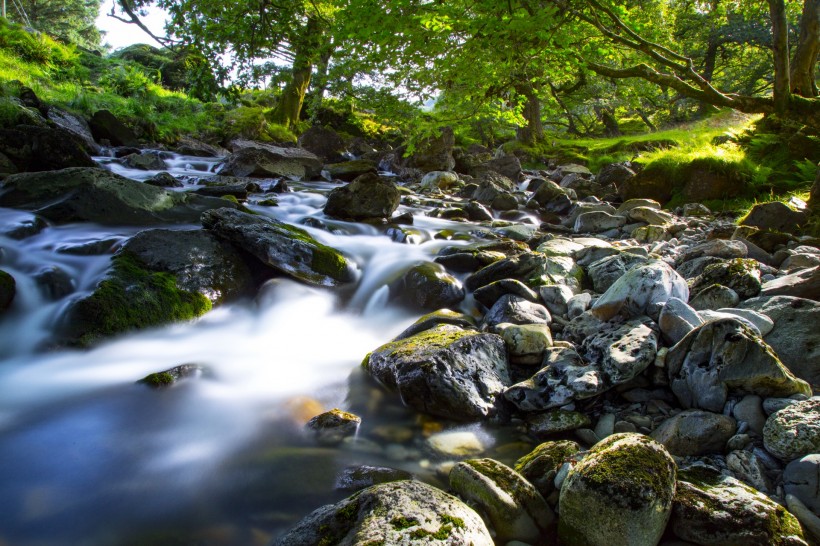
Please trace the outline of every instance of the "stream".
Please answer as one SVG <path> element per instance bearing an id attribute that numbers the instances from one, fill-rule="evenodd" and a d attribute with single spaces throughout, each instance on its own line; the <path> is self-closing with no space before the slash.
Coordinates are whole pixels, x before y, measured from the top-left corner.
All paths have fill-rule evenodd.
<path id="1" fill-rule="evenodd" d="M 17 280 L 17 296 L 0 324 L 0 546 L 100 545 L 265 545 L 315 508 L 351 494 L 336 488 L 339 472 L 352 465 L 377 465 L 403 469 L 426 481 L 437 483 L 436 462 L 422 447 L 425 429 L 462 429 L 463 425 L 427 422 L 364 378 L 358 367 L 366 354 L 396 336 L 422 314 L 391 304 L 387 284 L 418 262 L 431 259 L 442 247 L 466 242 L 436 239 L 437 232 L 466 235 L 477 226 L 423 216 L 427 209 L 402 207 L 396 213 L 414 212 L 413 234 L 402 242 L 387 228 L 324 218 L 325 194 L 338 184 L 323 182 L 291 183 L 292 193 L 277 194 L 278 208 L 253 204 L 271 194 L 250 196 L 248 207 L 256 212 L 306 228 L 314 238 L 353 257 L 360 271 L 355 289 L 347 293 L 312 288 L 282 277 L 267 282 L 253 299 L 220 306 L 198 320 L 125 335 L 84 351 L 54 347 L 52 336 L 70 302 L 90 292 L 106 272 L 111 254 L 128 238 L 144 228 L 75 224 L 48 226 L 25 238 L 8 236 L 37 227 L 33 214 L 0 208 L 0 265 Z M 353 411 L 364 419 L 357 436 L 337 447 L 321 447 L 302 427 L 310 417 L 335 407 Z M 185 181 L 185 190 L 195 189 L 198 177 L 211 173 L 219 160 L 167 155 L 168 172 Z M 199 363 L 206 372 L 161 391 L 136 383 L 141 377 L 185 363 Z M 490 445 L 514 445 L 516 439 L 482 424 L 468 426 Z M 96 158 L 109 169 L 136 180 L 145 180 L 158 172 L 126 169 L 109 158 Z M 469 312 L 473 304 L 468 296 L 462 309 Z M 508 460 L 516 454 L 494 455 Z"/>

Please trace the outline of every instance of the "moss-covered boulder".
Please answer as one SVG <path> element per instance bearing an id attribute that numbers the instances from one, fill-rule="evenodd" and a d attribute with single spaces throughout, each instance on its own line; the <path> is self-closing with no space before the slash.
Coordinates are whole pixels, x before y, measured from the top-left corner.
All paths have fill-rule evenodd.
<path id="1" fill-rule="evenodd" d="M 814 398 L 792 404 L 771 415 L 767 420 L 763 430 L 764 444 L 767 450 L 787 462 L 812 453 L 820 453 L 820 398 Z"/>
<path id="2" fill-rule="evenodd" d="M 671 513 L 676 480 L 676 466 L 672 458 L 660 444 L 640 434 L 621 433 L 612 435 L 595 445 L 569 472 L 562 485 L 559 502 L 559 541 L 568 546 L 590 546 L 608 544 L 654 545 L 659 542 Z"/>
<path id="3" fill-rule="evenodd" d="M 89 121 L 90 129 L 95 140 L 101 143 L 106 142 L 110 145 L 117 146 L 139 146 L 139 140 L 134 131 L 126 125 L 110 111 L 103 109 L 94 112 Z"/>
<path id="4" fill-rule="evenodd" d="M 539 492 L 517 472 L 496 460 L 484 458 L 462 461 L 453 467 L 449 475 L 450 488 L 462 498 L 485 514 L 491 523 L 495 533 L 496 540 L 502 542 L 515 540 L 535 544 L 548 533 L 555 520 L 555 515 Z"/>
<path id="5" fill-rule="evenodd" d="M 474 317 L 445 308 L 436 310 L 421 317 L 395 338 L 394 341 L 404 339 L 430 329 L 441 324 L 448 324 L 457 326 L 464 329 L 476 329 L 476 323 Z"/>
<path id="6" fill-rule="evenodd" d="M 332 217 L 355 220 L 382 219 L 389 218 L 399 205 L 400 195 L 395 183 L 374 173 L 368 173 L 358 177 L 349 184 L 335 189 L 331 191 L 324 209 L 325 214 Z"/>
<path id="7" fill-rule="evenodd" d="M 357 415 L 335 408 L 331 410 L 318 415 L 309 420 L 305 427 L 309 430 L 312 431 L 318 442 L 324 445 L 333 445 L 341 443 L 347 437 L 355 435 L 361 423 L 361 418 Z"/>
<path id="8" fill-rule="evenodd" d="M 538 445 L 533 451 L 517 460 L 514 469 L 519 473 L 537 489 L 546 500 L 555 490 L 555 478 L 560 468 L 572 457 L 581 451 L 580 445 L 573 441 L 566 440 L 548 441 Z"/>
<path id="9" fill-rule="evenodd" d="M 497 398 L 509 382 L 507 353 L 501 336 L 468 330 L 450 325 L 440 325 L 410 337 L 385 344 L 371 353 L 363 363 L 369 374 L 390 390 L 398 393 L 404 403 L 422 412 L 458 420 L 471 421 L 493 416 L 497 411 Z"/>
<path id="10" fill-rule="evenodd" d="M 796 394 L 811 395 L 811 388 L 806 382 L 795 377 L 779 360 L 772 350 L 758 335 L 736 318 L 724 318 L 705 323 L 691 331 L 669 351 L 665 360 L 671 388 L 684 408 L 699 408 L 721 414 L 729 396 L 736 393 L 748 393 L 768 397 L 786 397 Z"/>
<path id="11" fill-rule="evenodd" d="M 221 239 L 228 241 L 251 254 L 264 264 L 309 284 L 324 286 L 334 286 L 350 282 L 355 279 L 354 264 L 342 254 L 334 249 L 318 242 L 305 231 L 289 224 L 272 219 L 237 211 L 229 208 L 206 211 L 201 218 L 204 227 Z"/>
<path id="12" fill-rule="evenodd" d="M 781 506 L 771 500 L 763 494 L 733 478 L 721 475 L 718 471 L 707 467 L 699 466 L 680 471 L 669 528 L 680 539 L 694 543 L 709 546 L 749 545 L 754 546 L 776 545 L 781 546 L 802 546 L 806 544 L 798 520 Z"/>
<path id="13" fill-rule="evenodd" d="M 334 505 L 327 505 L 314 511 L 281 537 L 274 541 L 274 546 L 311 546 L 400 544 L 413 545 L 452 545 L 493 546 L 494 542 L 482 520 L 475 511 L 458 499 L 431 486 L 417 481 L 398 481 L 373 486 L 363 490 Z"/>
<path id="14" fill-rule="evenodd" d="M 216 208 L 233 206 L 224 200 L 181 192 L 169 192 L 160 188 L 134 181 L 103 169 L 78 167 L 39 173 L 23 173 L 10 176 L 1 183 L 0 206 L 36 211 L 39 215 L 55 222 L 69 222 L 86 221 L 109 225 L 150 225 L 174 223 L 197 223 L 202 212 Z"/>
<path id="15" fill-rule="evenodd" d="M 582 428 L 587 428 L 591 426 L 591 421 L 589 417 L 581 412 L 559 409 L 555 409 L 544 413 L 531 414 L 527 419 L 527 431 L 531 436 L 542 440 L 554 435 L 568 432 Z"/>
<path id="16" fill-rule="evenodd" d="M 761 292 L 761 280 L 760 263 L 755 260 L 746 258 L 736 258 L 730 260 L 708 265 L 699 276 L 691 281 L 690 292 L 694 298 L 704 289 L 716 284 L 731 288 L 743 299 L 755 297 Z"/>
<path id="17" fill-rule="evenodd" d="M 520 254 L 529 250 L 526 244 L 510 240 L 500 240 L 496 241 L 482 241 L 463 246 L 456 246 L 446 247 L 439 251 L 435 261 L 456 272 L 472 272 L 510 256 Z"/>
<path id="18" fill-rule="evenodd" d="M 455 142 L 455 136 L 452 127 L 442 127 L 438 135 L 430 137 L 418 143 L 416 149 L 403 163 L 404 166 L 417 169 L 425 173 L 433 171 L 452 171 L 455 165 L 455 160 L 453 156 L 453 149 Z"/>
<path id="19" fill-rule="evenodd" d="M 411 267 L 397 282 L 390 286 L 391 296 L 413 308 L 424 310 L 434 310 L 458 305 L 464 299 L 465 293 L 460 281 L 451 275 L 439 264 L 432 262 L 425 262 Z"/>
<path id="20" fill-rule="evenodd" d="M 211 308 L 211 301 L 200 293 L 179 288 L 176 277 L 171 273 L 150 271 L 131 255 L 122 252 L 112 258 L 112 269 L 91 294 L 74 303 L 67 312 L 64 331 L 69 342 L 87 346 L 109 336 L 177 321 L 189 320 L 203 314 Z"/>
<path id="21" fill-rule="evenodd" d="M 16 294 L 16 283 L 14 277 L 5 271 L 0 270 L 0 313 L 9 308 Z"/>
<path id="22" fill-rule="evenodd" d="M 3 169 L 7 172 L 39 172 L 74 167 L 93 167 L 95 163 L 85 150 L 85 143 L 72 133 L 60 127 L 43 127 L 32 125 L 19 125 L 11 128 L 0 129 L 0 150 L 14 166 L 14 170 Z"/>

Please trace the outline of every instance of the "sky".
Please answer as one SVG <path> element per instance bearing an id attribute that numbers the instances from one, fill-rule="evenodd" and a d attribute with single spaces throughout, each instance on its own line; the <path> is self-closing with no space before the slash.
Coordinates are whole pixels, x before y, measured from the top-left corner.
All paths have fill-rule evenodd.
<path id="1" fill-rule="evenodd" d="M 100 14 L 96 22 L 99 29 L 106 32 L 103 42 L 109 44 L 114 50 L 137 43 L 147 43 L 156 46 L 158 45 L 145 33 L 135 25 L 121 22 L 109 16 L 113 0 L 102 3 Z M 163 29 L 165 15 L 162 10 L 152 8 L 143 20 L 147 27 L 160 36 L 164 34 Z"/>

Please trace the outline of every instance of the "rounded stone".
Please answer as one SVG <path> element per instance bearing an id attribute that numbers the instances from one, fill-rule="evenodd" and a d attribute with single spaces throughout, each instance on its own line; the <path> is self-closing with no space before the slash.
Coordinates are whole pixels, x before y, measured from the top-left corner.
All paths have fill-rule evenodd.
<path id="1" fill-rule="evenodd" d="M 580 462 L 573 467 L 562 484 L 559 502 L 559 542 L 566 545 L 611 544 L 658 544 L 671 514 L 676 481 L 676 465 L 669 453 L 658 443 L 645 436 L 637 434 L 614 434 L 595 445 Z"/>
<path id="2" fill-rule="evenodd" d="M 723 453 L 727 442 L 736 432 L 736 421 L 730 417 L 705 411 L 695 410 L 687 410 L 665 420 L 651 435 L 653 439 L 660 443 L 671 453 L 678 456 L 686 456 L 701 455 L 709 453 Z"/>
<path id="3" fill-rule="evenodd" d="M 783 474 L 784 489 L 786 493 L 796 496 L 800 501 L 814 512 L 820 515 L 820 454 L 815 453 L 794 460 L 787 465 Z"/>
<path id="4" fill-rule="evenodd" d="M 820 398 L 811 398 L 811 399 L 795 403 L 771 415 L 767 421 L 763 431 L 765 449 L 786 462 L 810 454 L 820 452 Z"/>

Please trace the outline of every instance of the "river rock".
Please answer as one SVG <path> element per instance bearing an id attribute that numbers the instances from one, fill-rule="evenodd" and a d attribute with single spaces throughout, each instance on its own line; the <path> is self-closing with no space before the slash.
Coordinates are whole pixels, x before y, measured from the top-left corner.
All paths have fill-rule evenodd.
<path id="1" fill-rule="evenodd" d="M 364 365 L 369 374 L 390 390 L 398 393 L 404 403 L 419 411 L 458 420 L 469 421 L 493 416 L 497 411 L 496 400 L 509 382 L 507 354 L 503 339 L 498 335 L 464 330 L 452 325 L 442 325 L 407 338 L 388 343 L 378 348 L 366 358 Z"/>
<path id="2" fill-rule="evenodd" d="M 556 475 L 565 462 L 581 451 L 580 445 L 573 441 L 567 440 L 548 441 L 538 445 L 534 450 L 519 459 L 515 464 L 514 469 L 533 485 L 546 500 L 556 489 L 555 482 Z"/>
<path id="3" fill-rule="evenodd" d="M 753 452 L 742 450 L 733 450 L 726 457 L 726 464 L 733 476 L 757 490 L 764 493 L 768 493 L 772 490 L 771 481 L 767 475 L 767 468 L 758 456 Z"/>
<path id="4" fill-rule="evenodd" d="M 745 396 L 735 404 L 732 413 L 737 420 L 747 423 L 750 429 L 759 436 L 761 436 L 766 422 L 766 416 L 763 409 L 763 399 L 759 396 L 751 394 Z"/>
<path id="5" fill-rule="evenodd" d="M 599 233 L 622 227 L 626 224 L 626 218 L 616 215 L 612 215 L 602 211 L 594 211 L 581 214 L 576 218 L 573 229 L 577 233 Z"/>
<path id="6" fill-rule="evenodd" d="M 548 325 L 551 321 L 551 316 L 545 307 L 512 294 L 506 294 L 498 299 L 485 315 L 482 323 L 483 329 L 494 331 L 497 325 L 504 323 L 521 324 L 543 324 Z"/>
<path id="7" fill-rule="evenodd" d="M 476 322 L 471 316 L 448 309 L 439 309 L 421 317 L 395 338 L 394 341 L 404 339 L 412 336 L 416 334 L 430 329 L 441 324 L 448 324 L 457 326 L 464 329 L 476 330 Z"/>
<path id="8" fill-rule="evenodd" d="M 344 255 L 333 249 L 316 241 L 304 230 L 277 220 L 224 208 L 209 211 L 202 215 L 202 225 L 220 238 L 226 240 L 248 252 L 266 265 L 272 267 L 308 284 L 324 286 L 333 286 L 353 281 L 355 277 L 354 265 Z"/>
<path id="9" fill-rule="evenodd" d="M 84 142 L 72 133 L 59 127 L 40 127 L 32 125 L 19 125 L 8 129 L 0 128 L 0 150 L 14 168 L 4 167 L 3 172 L 31 172 L 48 171 L 73 167 L 94 167 L 95 163 L 84 149 Z"/>
<path id="10" fill-rule="evenodd" d="M 179 180 L 167 172 L 161 172 L 148 179 L 143 182 L 147 184 L 163 188 L 179 188 L 184 187 L 184 184 Z"/>
<path id="11" fill-rule="evenodd" d="M 760 264 L 756 260 L 740 258 L 730 260 L 707 266 L 701 274 L 692 281 L 690 288 L 691 293 L 695 295 L 704 288 L 717 284 L 731 288 L 738 294 L 741 299 L 746 299 L 757 296 L 761 291 Z"/>
<path id="12" fill-rule="evenodd" d="M 816 301 L 820 301 L 820 267 L 812 267 L 814 268 L 805 269 L 783 276 L 767 282 L 761 287 L 760 297 L 783 296 L 789 296 L 809 299 Z"/>
<path id="13" fill-rule="evenodd" d="M 721 475 L 718 471 L 704 466 L 699 466 L 680 471 L 669 528 L 679 538 L 696 544 L 709 545 L 728 545 L 733 544 L 799 546 L 805 545 L 799 523 L 788 511 L 761 493 L 733 478 Z"/>
<path id="14" fill-rule="evenodd" d="M 514 279 L 502 279 L 476 289 L 473 294 L 476 300 L 487 308 L 491 308 L 500 297 L 507 294 L 515 295 L 534 303 L 538 303 L 540 301 L 537 293 L 519 281 Z"/>
<path id="15" fill-rule="evenodd" d="M 764 341 L 770 345 L 786 367 L 795 375 L 816 387 L 820 386 L 820 337 L 817 326 L 820 322 L 820 302 L 787 296 L 773 296 L 750 299 L 742 303 L 741 307 L 755 310 L 771 318 L 774 322 L 774 329 L 764 337 Z"/>
<path id="16" fill-rule="evenodd" d="M 345 219 L 360 220 L 379 218 L 389 218 L 399 205 L 400 195 L 394 183 L 370 172 L 359 177 L 349 184 L 335 189 L 330 192 L 324 211 L 328 216 Z"/>
<path id="17" fill-rule="evenodd" d="M 426 262 L 410 268 L 391 288 L 391 293 L 403 303 L 414 308 L 425 310 L 434 310 L 454 306 L 461 302 L 464 298 L 465 293 L 460 281 L 451 275 L 439 264 L 431 262 Z"/>
<path id="18" fill-rule="evenodd" d="M 553 181 L 546 180 L 534 191 L 530 199 L 534 206 L 543 206 L 557 198 L 566 195 L 566 191 Z"/>
<path id="19" fill-rule="evenodd" d="M 317 441 L 323 445 L 336 445 L 340 443 L 347 437 L 355 435 L 361 423 L 361 418 L 354 414 L 336 408 L 311 418 L 305 426 L 308 430 L 312 431 Z"/>
<path id="20" fill-rule="evenodd" d="M 36 211 L 39 215 L 56 222 L 88 221 L 108 225 L 151 225 L 173 223 L 196 223 L 204 211 L 222 207 L 236 207 L 224 200 L 181 192 L 168 192 L 162 189 L 128 179 L 106 170 L 93 168 L 71 168 L 39 173 L 25 173 L 9 176 L 2 183 L 3 192 L 0 196 L 0 205 Z"/>
<path id="21" fill-rule="evenodd" d="M 740 296 L 731 288 L 718 284 L 714 284 L 703 289 L 691 299 L 689 303 L 694 310 L 701 311 L 712 310 L 722 308 L 731 308 L 736 306 L 740 301 Z"/>
<path id="22" fill-rule="evenodd" d="M 795 394 L 812 394 L 808 384 L 792 375 L 781 363 L 768 345 L 737 319 L 727 318 L 706 323 L 692 331 L 669 351 L 666 358 L 666 365 L 672 391 L 685 408 L 699 408 L 722 413 L 728 395 L 741 392 L 755 394 L 765 397 L 789 396 Z"/>
<path id="23" fill-rule="evenodd" d="M 456 272 L 473 272 L 503 259 L 523 253 L 529 250 L 526 244 L 510 240 L 501 240 L 497 241 L 481 241 L 463 246 L 456 246 L 446 247 L 439 251 L 435 261 Z M 504 278 L 503 276 L 483 283 L 487 284 L 493 280 L 499 280 Z M 470 288 L 473 290 L 482 284 Z"/>
<path id="24" fill-rule="evenodd" d="M 820 513 L 820 454 L 813 453 L 791 461 L 786 467 L 783 474 L 784 489 L 786 493 L 796 496 L 802 503 L 816 513 Z"/>
<path id="25" fill-rule="evenodd" d="M 523 324 L 519 325 L 504 323 L 495 326 L 495 328 L 504 339 L 512 363 L 522 365 L 541 364 L 546 350 L 552 346 L 552 339 L 549 327 L 544 324 Z"/>
<path id="26" fill-rule="evenodd" d="M 435 454 L 440 457 L 455 458 L 475 457 L 483 453 L 488 448 L 476 433 L 468 430 L 458 430 L 437 433 L 430 436 L 425 442 L 427 447 Z"/>
<path id="27" fill-rule="evenodd" d="M 596 177 L 596 181 L 603 186 L 614 185 L 617 189 L 625 182 L 635 176 L 635 171 L 628 165 L 624 163 L 610 163 L 603 166 Z"/>
<path id="28" fill-rule="evenodd" d="M 604 293 L 621 277 L 634 266 L 647 263 L 648 259 L 639 255 L 627 252 L 619 252 L 619 253 L 608 256 L 591 263 L 587 268 L 587 276 L 592 283 L 595 291 L 599 293 Z"/>
<path id="29" fill-rule="evenodd" d="M 674 224 L 678 219 L 672 214 L 658 209 L 653 206 L 637 206 L 630 209 L 625 216 L 632 222 L 645 222 L 646 224 L 664 226 Z"/>
<path id="30" fill-rule="evenodd" d="M 300 135 L 297 142 L 300 147 L 316 155 L 323 161 L 329 163 L 339 162 L 344 160 L 345 143 L 341 136 L 335 131 L 328 127 L 317 124 L 310 127 Z"/>
<path id="31" fill-rule="evenodd" d="M 331 180 L 342 180 L 348 182 L 355 180 L 358 177 L 365 174 L 377 174 L 377 168 L 375 162 L 364 159 L 360 159 L 324 165 L 323 169 L 327 172 Z"/>
<path id="32" fill-rule="evenodd" d="M 552 435 L 559 434 L 583 428 L 588 428 L 591 424 L 590 418 L 586 415 L 580 412 L 558 409 L 554 409 L 545 413 L 532 414 L 527 417 L 527 430 L 530 435 L 536 438 L 543 439 Z"/>
<path id="33" fill-rule="evenodd" d="M 208 371 L 202 366 L 197 364 L 183 364 L 160 372 L 152 373 L 141 379 L 137 383 L 143 384 L 153 389 L 163 389 L 171 386 L 182 380 L 201 376 Z"/>
<path id="34" fill-rule="evenodd" d="M 0 270 L 0 313 L 1 313 L 9 308 L 16 294 L 16 282 L 13 276 L 6 271 Z"/>
<path id="35" fill-rule="evenodd" d="M 249 294 L 253 281 L 252 273 L 241 254 L 236 248 L 207 231 L 201 230 L 177 230 L 156 229 L 142 231 L 127 241 L 120 252 L 137 260 L 140 266 L 150 271 L 167 273 L 174 276 L 177 286 L 183 290 L 200 293 L 215 304 Z"/>
<path id="36" fill-rule="evenodd" d="M 374 485 L 412 479 L 413 477 L 409 472 L 399 469 L 378 466 L 364 465 L 358 465 L 345 468 L 340 472 L 336 480 L 335 487 L 338 490 L 349 491 L 358 491 L 370 487 Z"/>
<path id="37" fill-rule="evenodd" d="M 562 347 L 552 347 L 546 350 L 542 369 L 527 380 L 516 384 L 504 390 L 504 398 L 523 411 L 540 411 L 563 406 L 577 399 L 585 399 L 601 393 L 609 388 L 600 366 L 595 363 L 585 363 L 574 348 Z"/>
<path id="38" fill-rule="evenodd" d="M 406 159 L 404 165 L 408 167 L 418 169 L 424 173 L 435 171 L 452 171 L 455 166 L 455 160 L 453 156 L 453 148 L 455 144 L 455 136 L 451 127 L 443 127 L 437 136 L 429 137 L 418 144 L 415 152 Z"/>
<path id="39" fill-rule="evenodd" d="M 763 431 L 765 449 L 784 461 L 790 461 L 814 453 L 820 453 L 820 398 L 812 398 L 791 405 L 771 415 L 768 419 Z"/>
<path id="40" fill-rule="evenodd" d="M 492 525 L 495 532 L 496 541 L 506 542 L 514 540 L 535 544 L 548 530 L 555 521 L 555 515 L 539 492 L 526 480 L 514 470 L 499 462 L 492 459 L 470 459 L 456 464 L 449 473 L 449 487 L 462 498 L 485 514 Z"/>
<path id="41" fill-rule="evenodd" d="M 96 155 L 100 153 L 101 147 L 95 142 L 88 123 L 83 117 L 53 106 L 48 109 L 47 116 L 48 120 L 77 137 L 81 140 L 82 145 L 89 154 Z"/>
<path id="42" fill-rule="evenodd" d="M 613 284 L 596 302 L 590 312 L 602 320 L 608 320 L 618 315 L 628 319 L 643 315 L 658 317 L 662 305 L 672 297 L 676 297 L 684 301 L 688 301 L 689 291 L 685 280 L 666 264 L 660 261 L 653 261 L 648 263 L 635 266 Z"/>
<path id="43" fill-rule="evenodd" d="M 516 279 L 531 287 L 552 284 L 551 279 L 548 275 L 548 257 L 538 252 L 525 252 L 518 255 L 499 260 L 484 267 L 465 279 L 465 286 L 472 291 L 496 281 L 507 279 Z"/>
<path id="44" fill-rule="evenodd" d="M 449 190 L 458 184 L 461 181 L 456 173 L 445 171 L 433 171 L 428 173 L 421 179 L 420 186 L 422 190 L 432 191 Z"/>
<path id="45" fill-rule="evenodd" d="M 651 437 L 656 441 L 660 443 L 672 454 L 678 456 L 691 456 L 712 453 L 723 454 L 725 450 L 727 441 L 734 435 L 737 428 L 735 420 L 727 416 L 700 410 L 687 410 L 665 420 L 652 432 Z"/>
<path id="46" fill-rule="evenodd" d="M 282 176 L 294 180 L 309 180 L 319 175 L 323 166 L 321 161 L 316 155 L 300 148 L 285 148 L 258 142 L 239 139 L 231 142 L 233 152 L 217 170 L 220 175 L 243 177 L 260 177 L 265 178 Z"/>
<path id="47" fill-rule="evenodd" d="M 168 168 L 160 153 L 152 151 L 143 151 L 145 152 L 131 154 L 124 156 L 120 160 L 124 166 L 134 169 L 141 170 L 164 170 Z"/>
<path id="48" fill-rule="evenodd" d="M 135 133 L 108 110 L 103 109 L 95 112 L 91 117 L 89 121 L 89 126 L 93 136 L 99 142 L 107 141 L 109 145 L 118 146 L 138 146 L 139 142 Z"/>
<path id="49" fill-rule="evenodd" d="M 676 477 L 676 466 L 672 458 L 661 445 L 643 435 L 622 433 L 613 435 L 599 442 L 576 464 L 570 470 L 561 488 L 559 504 L 559 541 L 564 544 L 655 544 L 659 542 L 671 514 Z"/>
<path id="50" fill-rule="evenodd" d="M 710 256 L 702 256 L 681 262 L 676 266 L 676 271 L 687 280 L 693 279 L 702 273 L 705 268 L 710 265 L 722 262 L 721 258 Z"/>
<path id="51" fill-rule="evenodd" d="M 603 378 L 607 385 L 613 386 L 627 382 L 634 378 L 654 362 L 657 353 L 658 333 L 640 320 L 632 320 L 585 338 L 578 352 L 583 356 L 585 361 L 595 363 L 600 366 Z"/>
<path id="52" fill-rule="evenodd" d="M 720 239 L 711 239 L 687 249 L 680 256 L 678 263 L 687 261 L 701 257 L 712 257 L 726 259 L 745 258 L 748 252 L 747 247 L 741 242 L 736 240 Z"/>
<path id="53" fill-rule="evenodd" d="M 552 315 L 563 316 L 568 313 L 568 305 L 573 296 L 573 291 L 567 285 L 548 285 L 539 287 L 539 294 L 544 304 Z"/>
<path id="54" fill-rule="evenodd" d="M 285 534 L 273 542 L 274 546 L 321 546 L 327 544 L 409 544 L 421 542 L 433 545 L 461 544 L 477 546 L 493 546 L 493 541 L 484 523 L 475 511 L 458 499 L 436 488 L 418 481 L 398 481 L 373 486 L 356 493 L 334 505 L 323 506 L 306 517 Z"/>
<path id="55" fill-rule="evenodd" d="M 699 315 L 697 311 L 678 298 L 670 298 L 664 306 L 660 314 L 658 322 L 659 327 L 665 341 L 671 346 L 675 344 L 685 337 L 692 330 L 704 323 L 704 321 Z"/>
<path id="56" fill-rule="evenodd" d="M 799 225 L 804 225 L 807 219 L 805 212 L 795 210 L 789 207 L 784 203 L 777 201 L 762 203 L 754 205 L 746 217 L 740 221 L 740 225 L 757 227 L 763 230 L 791 233 L 795 233 Z"/>

